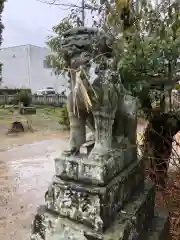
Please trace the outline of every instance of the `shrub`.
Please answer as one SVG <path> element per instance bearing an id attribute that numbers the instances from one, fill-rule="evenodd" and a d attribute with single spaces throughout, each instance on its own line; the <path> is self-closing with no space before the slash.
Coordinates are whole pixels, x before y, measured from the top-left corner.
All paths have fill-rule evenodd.
<path id="1" fill-rule="evenodd" d="M 0 95 L 14 95 L 18 94 L 22 91 L 27 91 L 30 95 L 31 93 L 31 89 L 18 89 L 20 88 L 14 89 L 7 88 L 1 89 L 0 87 Z"/>
<path id="2" fill-rule="evenodd" d="M 66 103 L 64 106 L 63 104 L 62 110 L 61 108 L 60 115 L 59 124 L 67 126 L 69 129 L 70 125 L 68 111 Z"/>
<path id="3" fill-rule="evenodd" d="M 22 102 L 24 107 L 27 107 L 31 104 L 32 100 L 32 96 L 30 92 L 26 90 L 21 90 L 19 94 L 17 94 L 17 98 L 18 102 Z"/>
<path id="4" fill-rule="evenodd" d="M 8 104 L 13 105 L 18 105 L 19 101 L 19 94 L 17 94 L 13 97 L 14 98 L 9 101 L 8 100 Z"/>

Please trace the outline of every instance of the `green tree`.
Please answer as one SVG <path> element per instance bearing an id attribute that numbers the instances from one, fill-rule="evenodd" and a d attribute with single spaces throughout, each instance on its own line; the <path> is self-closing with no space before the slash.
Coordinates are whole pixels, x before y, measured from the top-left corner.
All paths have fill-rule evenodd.
<path id="1" fill-rule="evenodd" d="M 65 62 L 63 58 L 60 49 L 61 51 L 61 46 L 62 36 L 63 32 L 73 27 L 74 27 L 73 20 L 72 22 L 70 18 L 64 18 L 58 25 L 53 27 L 53 31 L 55 35 L 48 38 L 47 44 L 50 49 L 52 53 L 48 56 L 47 57 L 47 63 L 53 70 L 56 75 L 63 74 L 65 71 L 65 66 L 66 68 Z"/>
<path id="2" fill-rule="evenodd" d="M 147 117 L 150 117 L 152 112 L 151 101 L 151 93 L 152 87 L 158 89 L 164 86 L 168 86 L 172 87 L 178 81 L 177 74 L 178 69 L 177 66 L 177 61 L 180 55 L 180 27 L 179 23 L 180 19 L 179 12 L 179 1 L 174 1 L 172 5 L 169 1 L 162 1 L 157 5 L 153 6 L 153 2 L 149 1 L 139 0 L 133 6 L 131 1 L 126 1 L 126 5 L 122 7 L 122 1 L 118 0 L 113 7 L 105 2 L 107 6 L 108 10 L 107 16 L 108 24 L 115 39 L 114 44 L 115 55 L 118 62 L 118 69 L 125 87 L 139 98 Z"/>

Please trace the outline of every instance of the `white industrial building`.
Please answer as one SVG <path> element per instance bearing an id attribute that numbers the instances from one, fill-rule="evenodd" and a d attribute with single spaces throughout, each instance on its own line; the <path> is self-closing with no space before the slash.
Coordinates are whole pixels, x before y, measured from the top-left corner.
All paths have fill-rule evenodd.
<path id="1" fill-rule="evenodd" d="M 53 73 L 51 68 L 48 68 L 46 61 L 46 56 L 50 54 L 50 52 L 47 48 L 30 45 L 20 45 L 22 46 L 17 46 L 5 48 L 0 49 L 0 61 L 3 65 L 2 74 L 2 83 L 0 87 L 2 88 L 6 87 L 7 88 L 30 88 L 33 93 L 40 89 L 48 87 L 52 87 L 58 92 L 60 92 L 66 88 L 67 84 L 67 80 L 62 76 L 55 76 Z"/>

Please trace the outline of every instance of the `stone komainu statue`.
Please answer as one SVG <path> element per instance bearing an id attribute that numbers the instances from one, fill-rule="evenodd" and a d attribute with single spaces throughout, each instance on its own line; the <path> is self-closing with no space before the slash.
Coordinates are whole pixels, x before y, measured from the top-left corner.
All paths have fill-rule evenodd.
<path id="1" fill-rule="evenodd" d="M 120 81 L 120 77 L 116 73 L 117 67 L 113 60 L 110 39 L 103 33 L 91 28 L 86 28 L 82 27 L 69 30 L 64 33 L 62 43 L 62 50 L 63 56 L 69 69 L 70 85 L 69 87 L 70 91 L 68 98 L 68 108 L 70 123 L 70 149 L 65 153 L 70 155 L 79 153 L 79 149 L 86 141 L 86 124 L 94 134 L 95 138 L 95 143 L 94 150 L 98 148 L 98 152 L 104 149 L 118 148 L 120 143 L 122 147 L 122 140 L 126 139 L 130 145 L 136 146 L 136 103 L 132 96 L 125 94 L 125 92 Z M 95 70 L 96 76 L 93 82 L 90 70 L 95 62 L 96 64 L 96 68 Z"/>
<path id="2" fill-rule="evenodd" d="M 112 56 L 112 51 L 108 44 L 108 39 L 102 34 L 93 29 L 80 28 L 70 30 L 64 33 L 64 37 L 62 45 L 62 51 L 64 55 L 70 75 L 70 92 L 68 100 L 68 108 L 70 119 L 70 149 L 55 159 L 55 175 L 45 195 L 45 206 L 40 206 L 37 211 L 32 227 L 32 231 L 31 240 L 48 240 L 61 239 L 65 240 L 69 239 L 76 240 L 93 240 L 148 239 L 168 239 L 168 216 L 154 215 L 154 188 L 152 184 L 144 181 L 142 162 L 137 159 L 136 138 L 136 103 L 133 98 L 124 91 L 119 77 L 116 73 L 117 68 Z M 95 139 L 94 147 L 90 150 L 88 154 L 81 152 L 81 147 L 86 141 L 86 123 L 94 134 Z M 96 63 L 96 77 L 92 80 L 91 72 L 92 60 Z M 153 226 L 149 232 L 149 225 Z"/>

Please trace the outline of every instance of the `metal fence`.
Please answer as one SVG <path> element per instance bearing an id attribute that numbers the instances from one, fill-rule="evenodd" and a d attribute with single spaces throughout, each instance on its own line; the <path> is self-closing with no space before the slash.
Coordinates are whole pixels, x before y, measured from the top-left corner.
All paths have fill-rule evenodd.
<path id="1" fill-rule="evenodd" d="M 33 95 L 32 99 L 32 103 L 36 105 L 44 105 L 59 106 L 63 106 L 67 101 L 67 97 L 63 95 L 53 95 L 41 96 Z"/>
<path id="2" fill-rule="evenodd" d="M 67 97 L 63 95 L 52 95 L 42 96 L 32 95 L 32 104 L 37 105 L 43 105 L 58 106 L 62 107 L 67 101 Z M 0 95 L 0 105 L 11 104 L 13 104 L 14 98 L 15 100 L 15 95 Z"/>

